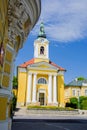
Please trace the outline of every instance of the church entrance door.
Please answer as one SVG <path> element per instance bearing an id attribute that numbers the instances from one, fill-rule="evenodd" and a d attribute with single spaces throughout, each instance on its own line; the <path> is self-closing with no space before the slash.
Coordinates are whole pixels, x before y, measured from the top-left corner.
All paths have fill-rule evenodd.
<path id="1" fill-rule="evenodd" d="M 40 105 L 44 105 L 44 93 L 39 93 L 39 99 Z"/>

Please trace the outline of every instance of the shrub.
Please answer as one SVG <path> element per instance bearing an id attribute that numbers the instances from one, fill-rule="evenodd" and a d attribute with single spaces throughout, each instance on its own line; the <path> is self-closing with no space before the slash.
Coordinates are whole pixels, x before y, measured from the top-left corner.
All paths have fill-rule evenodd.
<path id="1" fill-rule="evenodd" d="M 78 100 L 76 97 L 70 98 L 70 103 L 66 103 L 66 107 L 69 107 L 77 109 L 78 108 L 83 109 L 87 109 L 87 97 L 85 96 L 80 96 L 79 99 L 79 103 Z"/>
<path id="2" fill-rule="evenodd" d="M 12 105 L 13 112 L 16 108 L 16 106 L 17 98 L 13 93 Z"/>
<path id="3" fill-rule="evenodd" d="M 65 108 L 60 107 L 56 106 L 31 106 L 31 105 L 27 107 L 27 109 L 31 109 L 40 110 L 73 110 L 73 109 L 69 107 Z"/>
<path id="4" fill-rule="evenodd" d="M 78 99 L 76 97 L 72 97 L 71 99 L 70 97 L 70 103 L 71 107 L 76 109 L 77 107 L 78 109 Z"/>
<path id="5" fill-rule="evenodd" d="M 81 109 L 87 110 L 87 98 L 85 97 L 82 101 L 80 105 L 81 107 Z"/>

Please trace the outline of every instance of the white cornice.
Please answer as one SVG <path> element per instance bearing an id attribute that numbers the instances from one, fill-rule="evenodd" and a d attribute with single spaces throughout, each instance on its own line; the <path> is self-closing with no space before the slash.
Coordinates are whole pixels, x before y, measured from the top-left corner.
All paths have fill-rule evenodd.
<path id="1" fill-rule="evenodd" d="M 55 71 L 56 73 L 57 69 L 51 68 L 47 68 L 35 67 L 28 67 L 28 69 L 37 70 L 41 70 L 45 71 L 43 70 L 51 71 Z"/>
<path id="2" fill-rule="evenodd" d="M 82 86 L 87 86 L 87 83 L 82 83 Z"/>
<path id="3" fill-rule="evenodd" d="M 11 90 L 10 92 L 8 89 L 6 89 L 0 88 L 0 96 L 6 96 L 4 97 L 8 96 L 12 96 Z"/>
<path id="4" fill-rule="evenodd" d="M 64 75 L 64 71 L 60 71 L 59 70 L 58 75 Z"/>
<path id="5" fill-rule="evenodd" d="M 18 72 L 26 72 L 26 68 L 18 68 Z"/>
<path id="6" fill-rule="evenodd" d="M 31 69 L 46 70 L 56 70 L 54 71 L 60 70 L 58 68 L 46 62 L 43 61 L 41 62 L 30 65 L 26 68 Z M 45 68 L 41 67 L 39 67 L 43 65 L 47 67 Z"/>

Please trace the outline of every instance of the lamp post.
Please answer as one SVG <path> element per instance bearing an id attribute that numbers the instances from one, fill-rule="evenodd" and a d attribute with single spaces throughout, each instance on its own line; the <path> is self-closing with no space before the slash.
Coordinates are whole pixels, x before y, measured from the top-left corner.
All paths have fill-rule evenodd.
<path id="1" fill-rule="evenodd" d="M 79 97 L 80 95 L 80 91 L 78 89 L 78 109 L 80 109 L 80 101 Z"/>

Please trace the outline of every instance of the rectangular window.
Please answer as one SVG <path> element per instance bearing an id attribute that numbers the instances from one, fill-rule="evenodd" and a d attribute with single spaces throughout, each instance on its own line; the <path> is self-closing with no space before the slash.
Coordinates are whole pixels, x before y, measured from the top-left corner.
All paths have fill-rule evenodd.
<path id="1" fill-rule="evenodd" d="M 75 96 L 76 96 L 76 91 L 74 90 L 72 90 L 72 95 Z"/>
<path id="2" fill-rule="evenodd" d="M 87 96 L 87 88 L 85 91 L 85 96 Z"/>
<path id="3" fill-rule="evenodd" d="M 77 90 L 77 95 L 79 98 L 80 94 L 80 90 Z"/>

